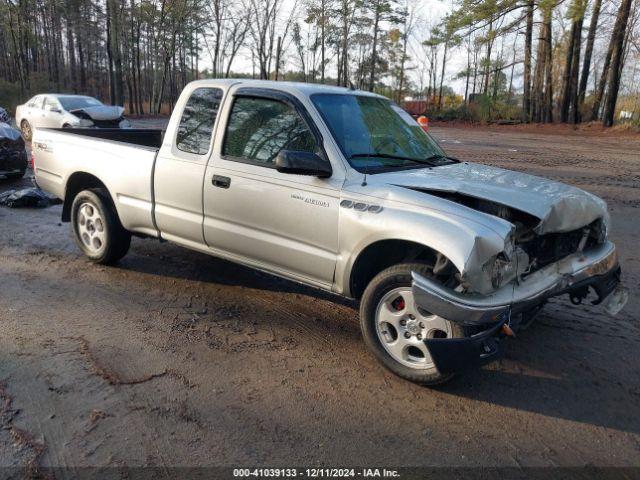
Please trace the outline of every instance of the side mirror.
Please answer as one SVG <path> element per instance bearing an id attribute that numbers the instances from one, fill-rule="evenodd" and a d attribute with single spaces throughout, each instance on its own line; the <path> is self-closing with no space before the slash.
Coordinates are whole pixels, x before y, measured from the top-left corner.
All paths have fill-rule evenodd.
<path id="1" fill-rule="evenodd" d="M 49 105 L 45 107 L 46 110 L 53 113 L 61 113 L 61 110 L 58 108 L 54 106 Z"/>
<path id="2" fill-rule="evenodd" d="M 277 155 L 275 163 L 277 171 L 282 173 L 302 175 L 313 176 L 324 178 L 329 178 L 332 174 L 332 168 L 330 162 L 322 158 L 318 155 L 314 153 L 299 151 L 293 151 L 283 150 Z"/>

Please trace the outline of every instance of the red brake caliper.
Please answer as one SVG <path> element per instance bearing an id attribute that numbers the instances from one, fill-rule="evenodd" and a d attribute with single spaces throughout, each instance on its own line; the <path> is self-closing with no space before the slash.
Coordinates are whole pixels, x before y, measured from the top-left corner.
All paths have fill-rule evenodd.
<path id="1" fill-rule="evenodd" d="M 400 296 L 395 299 L 391 304 L 393 308 L 397 311 L 399 311 L 404 310 L 405 306 L 405 302 L 404 298 Z"/>

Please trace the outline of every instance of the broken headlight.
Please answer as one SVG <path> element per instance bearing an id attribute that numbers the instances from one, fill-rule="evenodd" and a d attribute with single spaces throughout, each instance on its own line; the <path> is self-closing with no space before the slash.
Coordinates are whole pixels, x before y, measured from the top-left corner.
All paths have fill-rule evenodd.
<path id="1" fill-rule="evenodd" d="M 519 276 L 527 272 L 529 268 L 529 257 L 523 249 L 515 245 L 513 234 L 509 234 L 505 242 L 504 250 L 490 259 L 483 267 L 491 282 L 492 287 L 495 289 L 499 288 Z"/>
<path id="2" fill-rule="evenodd" d="M 515 273 L 515 266 L 512 260 L 508 259 L 504 253 L 500 253 L 494 257 L 489 263 L 489 272 L 492 285 L 495 290 L 513 277 Z"/>
<path id="3" fill-rule="evenodd" d="M 597 243 L 601 244 L 605 242 L 608 236 L 608 218 L 603 218 L 598 221 L 594 222 L 592 229 L 592 234 L 595 238 Z"/>

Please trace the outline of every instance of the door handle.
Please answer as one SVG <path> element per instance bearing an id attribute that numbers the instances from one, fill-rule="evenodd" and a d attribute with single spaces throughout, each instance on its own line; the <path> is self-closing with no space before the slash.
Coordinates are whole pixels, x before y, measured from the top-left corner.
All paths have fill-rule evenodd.
<path id="1" fill-rule="evenodd" d="M 214 175 L 212 179 L 212 182 L 213 186 L 221 188 L 225 188 L 225 189 L 230 187 L 231 179 L 228 177 L 216 175 Z"/>

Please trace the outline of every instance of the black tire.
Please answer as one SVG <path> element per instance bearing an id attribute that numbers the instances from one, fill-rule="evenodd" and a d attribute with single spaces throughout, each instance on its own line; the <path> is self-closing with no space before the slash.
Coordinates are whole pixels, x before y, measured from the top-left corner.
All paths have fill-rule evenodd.
<path id="1" fill-rule="evenodd" d="M 21 133 L 23 138 L 25 142 L 31 142 L 32 138 L 32 128 L 27 120 L 22 120 L 21 125 Z"/>
<path id="2" fill-rule="evenodd" d="M 435 366 L 428 368 L 414 368 L 404 365 L 392 357 L 383 345 L 376 329 L 376 315 L 379 303 L 386 294 L 397 288 L 410 287 L 412 281 L 411 272 L 415 271 L 425 276 L 433 277 L 432 268 L 428 265 L 420 263 L 404 263 L 387 268 L 374 277 L 365 290 L 360 305 L 360 320 L 362 333 L 366 344 L 377 359 L 388 369 L 397 375 L 410 381 L 424 385 L 435 385 L 444 383 L 452 378 L 454 374 L 442 375 Z M 465 337 L 464 328 L 454 322 L 450 322 L 451 337 Z"/>
<path id="3" fill-rule="evenodd" d="M 125 256 L 130 247 L 131 233 L 124 229 L 119 219 L 111 198 L 105 189 L 97 188 L 96 189 L 84 190 L 77 194 L 73 201 L 71 211 L 71 220 L 75 240 L 82 251 L 92 262 L 100 264 L 113 264 Z M 100 247 L 96 248 L 90 240 L 85 243 L 83 239 L 83 228 L 86 224 L 81 224 L 81 219 L 79 213 L 80 208 L 85 204 L 97 210 L 99 220 L 102 227 Z"/>

